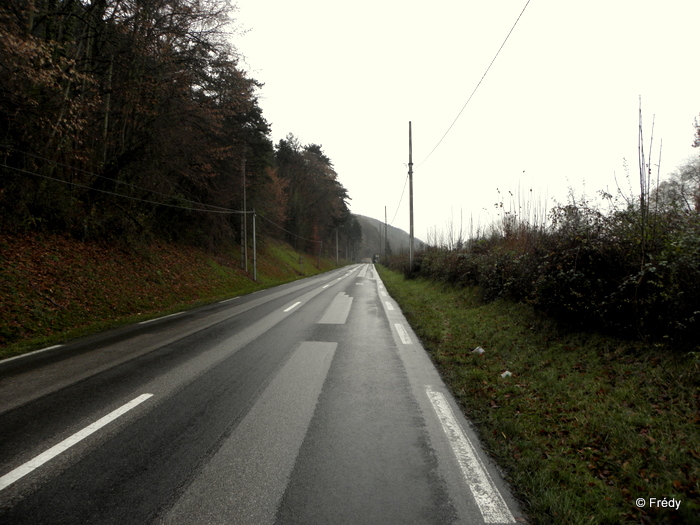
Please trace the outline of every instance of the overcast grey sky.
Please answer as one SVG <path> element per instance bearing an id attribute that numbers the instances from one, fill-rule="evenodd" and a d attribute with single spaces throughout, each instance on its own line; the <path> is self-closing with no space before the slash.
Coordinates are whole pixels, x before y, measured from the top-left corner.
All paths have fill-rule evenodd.
<path id="1" fill-rule="evenodd" d="M 653 163 L 659 162 L 658 141 L 663 140 L 661 163 L 662 179 L 699 150 L 692 148 L 693 120 L 700 112 L 700 2 L 696 0 L 531 0 L 511 36 L 468 106 L 438 148 L 428 157 L 464 105 L 524 7 L 527 0 L 435 0 L 427 1 L 363 0 L 342 3 L 329 0 L 238 0 L 237 24 L 248 32 L 233 39 L 251 76 L 265 84 L 258 95 L 275 143 L 291 132 L 304 143 L 320 143 L 350 193 L 352 212 L 383 220 L 385 205 L 393 225 L 409 231 L 408 190 L 398 208 L 407 173 L 409 120 L 413 126 L 415 235 L 425 240 L 429 230 L 463 214 L 484 226 L 500 198 L 497 191 L 527 194 L 529 189 L 550 208 L 554 199 L 565 202 L 569 186 L 579 193 L 615 188 L 614 173 L 627 189 L 622 158 L 627 159 L 633 184 L 637 177 L 637 139 L 639 99 L 641 95 L 645 137 L 650 138 L 652 119 L 655 115 Z"/>

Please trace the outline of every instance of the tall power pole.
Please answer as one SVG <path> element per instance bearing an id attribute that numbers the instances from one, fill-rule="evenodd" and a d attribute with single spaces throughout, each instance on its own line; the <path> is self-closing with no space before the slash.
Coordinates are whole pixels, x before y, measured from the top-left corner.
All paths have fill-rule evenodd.
<path id="1" fill-rule="evenodd" d="M 380 236 L 378 250 L 379 259 L 381 260 L 383 255 L 383 238 L 384 230 L 383 226 L 380 225 L 378 229 Z M 373 261 L 374 263 L 374 258 L 375 254 L 373 254 Z"/>
<path id="2" fill-rule="evenodd" d="M 257 257 L 256 234 L 256 217 L 255 208 L 253 208 L 252 213 L 252 218 L 253 236 L 252 240 L 253 244 L 253 280 L 257 282 Z"/>
<path id="3" fill-rule="evenodd" d="M 409 121 L 409 194 L 410 222 L 410 234 L 409 257 L 409 273 L 412 273 L 413 269 L 414 237 L 414 228 L 413 205 L 413 185 L 412 140 L 412 134 L 411 121 Z"/>
<path id="4" fill-rule="evenodd" d="M 383 247 L 384 255 L 384 264 L 387 264 L 386 259 L 387 261 L 388 253 L 388 230 L 387 223 L 388 225 L 387 218 L 387 208 L 385 205 L 385 214 L 384 235 L 384 243 Z"/>
<path id="5" fill-rule="evenodd" d="M 244 146 L 244 151 L 241 163 L 242 181 L 243 203 L 243 209 L 241 229 L 241 253 L 242 267 L 246 272 L 248 271 L 247 248 L 247 219 L 246 186 L 245 157 L 246 149 Z"/>

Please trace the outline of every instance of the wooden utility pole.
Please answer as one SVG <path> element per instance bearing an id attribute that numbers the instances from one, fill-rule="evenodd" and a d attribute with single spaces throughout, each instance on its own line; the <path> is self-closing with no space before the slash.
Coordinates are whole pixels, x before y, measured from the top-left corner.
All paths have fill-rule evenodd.
<path id="1" fill-rule="evenodd" d="M 257 282 L 257 258 L 256 235 L 256 217 L 255 208 L 253 208 L 252 213 L 252 217 L 253 237 L 252 242 L 253 240 L 253 280 Z"/>
<path id="2" fill-rule="evenodd" d="M 384 243 L 383 247 L 384 255 L 384 264 L 387 264 L 386 260 L 388 256 L 388 231 L 387 212 L 387 208 L 385 205 L 385 214 L 384 235 Z"/>
<path id="3" fill-rule="evenodd" d="M 242 245 L 241 247 L 242 267 L 246 272 L 248 271 L 247 256 L 247 225 L 246 192 L 246 184 L 245 161 L 245 147 L 241 163 L 241 167 L 243 184 L 243 214 L 241 238 Z"/>
<path id="4" fill-rule="evenodd" d="M 413 269 L 414 237 L 414 227 L 413 204 L 413 174 L 412 151 L 412 134 L 411 121 L 409 121 L 409 197 L 410 219 L 410 234 L 409 257 L 409 273 L 412 273 Z"/>
<path id="5" fill-rule="evenodd" d="M 381 260 L 384 253 L 383 251 L 384 233 L 384 227 L 383 227 L 380 222 L 380 225 L 378 230 L 380 234 L 380 242 L 378 248 L 378 252 L 376 255 L 378 255 L 380 260 Z M 373 252 L 373 262 L 374 260 L 375 254 Z"/>

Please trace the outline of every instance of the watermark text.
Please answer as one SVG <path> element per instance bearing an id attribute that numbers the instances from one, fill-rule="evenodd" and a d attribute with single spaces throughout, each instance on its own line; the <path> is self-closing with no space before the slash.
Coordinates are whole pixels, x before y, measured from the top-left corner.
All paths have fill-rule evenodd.
<path id="1" fill-rule="evenodd" d="M 650 508 L 671 508 L 676 510 L 680 509 L 681 501 L 673 498 L 667 499 L 666 497 L 662 498 L 656 498 L 652 497 L 647 499 L 645 498 L 636 498 L 636 506 L 639 508 L 649 507 Z"/>

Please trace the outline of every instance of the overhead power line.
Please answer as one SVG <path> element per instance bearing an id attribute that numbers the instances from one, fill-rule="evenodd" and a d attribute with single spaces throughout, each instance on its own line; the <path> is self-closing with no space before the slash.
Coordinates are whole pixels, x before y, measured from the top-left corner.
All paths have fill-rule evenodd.
<path id="1" fill-rule="evenodd" d="M 234 214 L 253 213 L 238 210 L 234 210 L 223 208 L 216 209 L 198 208 L 192 208 L 159 202 L 104 190 L 90 187 L 88 186 L 48 176 L 26 170 L 5 165 L 0 165 L 0 167 L 15 171 L 21 173 L 34 176 L 80 188 L 101 193 L 124 198 L 156 205 L 163 206 L 190 211 L 226 214 Z"/>
<path id="2" fill-rule="evenodd" d="M 409 176 L 407 173 L 401 196 L 396 211 L 392 220 L 389 224 L 392 225 L 398 213 L 405 191 Z"/>
<path id="3" fill-rule="evenodd" d="M 228 208 L 213 205 L 191 200 L 185 198 L 164 193 L 154 190 L 138 186 L 122 181 L 108 177 L 92 172 L 61 163 L 36 154 L 19 150 L 10 146 L 2 145 L 6 149 L 60 166 L 77 172 L 86 174 L 91 176 L 109 181 L 113 183 L 123 185 L 131 188 L 187 203 L 199 206 L 205 206 L 209 208 L 221 210 L 225 212 L 231 212 Z M 42 177 L 42 175 L 31 172 L 26 172 Z M 59 179 L 52 179 L 61 182 L 65 182 Z M 191 208 L 182 208 L 186 210 Z"/>
<path id="4" fill-rule="evenodd" d="M 469 97 L 447 130 L 435 146 L 419 165 L 419 166 L 426 162 L 428 159 L 437 148 L 447 135 L 461 115 L 464 110 L 471 100 L 487 74 L 502 50 L 530 2 L 530 0 L 527 0 L 525 5 L 495 55 L 484 73 Z"/>
<path id="5" fill-rule="evenodd" d="M 286 229 L 280 225 L 274 222 L 263 215 L 258 214 L 259 217 L 261 217 L 268 222 L 287 233 L 300 239 L 305 241 L 317 243 L 322 243 L 322 241 L 314 240 L 305 238 L 294 233 Z"/>
<path id="6" fill-rule="evenodd" d="M 206 206 L 214 209 L 200 208 L 193 208 L 164 203 L 95 188 L 22 169 L 6 165 L 0 165 L 0 167 L 8 169 L 20 173 L 34 176 L 88 190 L 141 202 L 190 211 L 229 214 L 243 214 L 254 213 L 254 210 L 246 211 L 234 210 L 190 200 L 180 197 L 170 195 L 109 178 L 98 174 L 63 164 L 41 156 L 27 152 L 22 151 L 8 146 L 3 146 L 8 149 L 76 171 L 124 185 L 136 189 L 148 192 L 168 198 L 174 199 L 200 206 Z M 294 233 L 286 229 L 263 215 L 258 214 L 258 216 L 287 233 L 302 240 L 317 243 L 321 243 L 321 241 L 305 238 Z"/>

